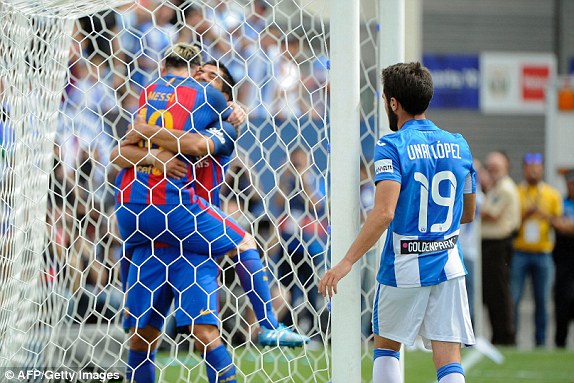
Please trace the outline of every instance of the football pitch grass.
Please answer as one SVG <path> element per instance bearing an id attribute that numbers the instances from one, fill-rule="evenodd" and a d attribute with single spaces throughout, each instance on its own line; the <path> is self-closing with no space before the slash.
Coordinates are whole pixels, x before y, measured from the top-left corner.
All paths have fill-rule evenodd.
<path id="1" fill-rule="evenodd" d="M 574 383 L 574 350 L 519 350 L 515 348 L 498 348 L 506 360 L 501 364 L 497 364 L 481 354 L 475 348 L 463 349 L 463 359 L 467 383 Z M 244 383 L 287 382 L 297 383 L 307 381 L 329 383 L 329 376 L 327 372 L 327 362 L 322 351 L 304 351 L 300 349 L 291 350 L 261 349 L 262 355 L 255 349 L 240 349 L 235 350 L 234 360 L 243 374 L 238 373 L 238 382 Z M 163 371 L 158 371 L 158 382 L 178 383 L 182 382 L 207 382 L 204 371 L 205 367 L 197 355 L 177 360 L 166 353 L 159 353 L 157 361 Z M 437 381 L 431 354 L 423 351 L 405 351 L 405 383 L 432 383 Z M 362 368 L 363 382 L 371 382 L 372 356 L 363 359 Z M 315 378 L 309 380 L 309 375 Z"/>

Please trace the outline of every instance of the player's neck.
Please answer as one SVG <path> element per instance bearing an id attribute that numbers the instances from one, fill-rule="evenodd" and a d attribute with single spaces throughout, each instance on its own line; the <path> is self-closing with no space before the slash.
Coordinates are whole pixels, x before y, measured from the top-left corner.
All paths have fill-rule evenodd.
<path id="1" fill-rule="evenodd" d="M 183 68 L 181 69 L 172 69 L 165 73 L 165 75 L 169 75 L 183 77 L 192 77 L 188 69 L 187 68 Z"/>
<path id="2" fill-rule="evenodd" d="M 423 114 L 415 115 L 411 115 L 404 113 L 399 113 L 398 116 L 398 121 L 399 131 L 408 121 L 417 120 L 421 120 L 426 119 L 426 117 L 424 113 Z"/>

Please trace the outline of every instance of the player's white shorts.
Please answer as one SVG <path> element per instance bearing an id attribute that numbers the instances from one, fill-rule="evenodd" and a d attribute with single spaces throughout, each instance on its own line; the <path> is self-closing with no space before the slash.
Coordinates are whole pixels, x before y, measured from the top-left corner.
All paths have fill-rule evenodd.
<path id="1" fill-rule="evenodd" d="M 461 343 L 465 345 L 471 345 L 475 343 L 475 339 L 471 322 L 465 281 L 465 277 L 459 277 L 441 283 L 437 285 L 412 288 L 400 288 L 377 284 L 376 293 L 374 298 L 373 321 L 373 332 L 378 335 L 410 346 L 414 344 L 417 335 L 422 336 L 426 349 L 431 349 L 431 340 Z"/>

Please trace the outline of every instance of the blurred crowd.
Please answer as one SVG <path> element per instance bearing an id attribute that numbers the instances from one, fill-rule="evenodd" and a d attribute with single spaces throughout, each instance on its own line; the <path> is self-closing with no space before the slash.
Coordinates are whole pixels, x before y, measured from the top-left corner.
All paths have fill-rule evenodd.
<path id="1" fill-rule="evenodd" d="M 496 345 L 516 346 L 518 333 L 522 325 L 533 329 L 532 340 L 537 347 L 545 347 L 551 344 L 562 349 L 567 345 L 569 323 L 574 319 L 574 226 L 574 169 L 563 170 L 566 192 L 565 197 L 554 187 L 544 182 L 544 159 L 542 153 L 526 153 L 521 160 L 523 179 L 516 182 L 510 177 L 510 160 L 503 151 L 493 151 L 486 156 L 483 167 L 480 161 L 475 161 L 480 187 L 477 200 L 478 213 L 481 219 L 480 227 L 475 222 L 461 229 L 461 244 L 469 274 L 467 280 L 471 310 L 483 309 L 481 302 L 473 302 L 475 282 L 474 277 L 477 261 L 481 259 L 482 279 L 481 283 L 483 302 L 488 314 L 491 330 L 491 342 Z M 534 303 L 534 318 L 521 318 L 521 305 L 527 284 L 529 284 Z M 552 339 L 548 332 L 552 316 L 555 330 Z M 525 321 L 532 321 L 532 326 L 525 325 Z M 552 306 L 554 310 L 553 316 L 548 312 Z"/>

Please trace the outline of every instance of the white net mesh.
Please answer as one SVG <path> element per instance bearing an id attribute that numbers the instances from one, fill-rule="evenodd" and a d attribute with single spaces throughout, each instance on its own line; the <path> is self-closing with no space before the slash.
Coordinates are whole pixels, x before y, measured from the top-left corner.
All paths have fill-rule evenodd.
<path id="1" fill-rule="evenodd" d="M 2 32 L 0 41 L 1 63 L 0 98 L 2 109 L 1 133 L 2 163 L 0 202 L 0 219 L 2 234 L 1 246 L 2 282 L 0 325 L 2 332 L 0 339 L 0 366 L 40 366 L 53 365 L 57 359 L 51 360 L 59 346 L 55 332 L 62 320 L 68 300 L 61 293 L 62 284 L 57 283 L 56 269 L 66 264 L 66 257 L 60 250 L 54 258 L 48 257 L 48 249 L 54 247 L 54 243 L 46 242 L 46 230 L 54 230 L 55 214 L 52 209 L 46 210 L 50 198 L 47 192 L 53 168 L 55 138 L 58 127 L 58 113 L 66 78 L 73 21 L 69 19 L 46 17 L 42 15 L 26 16 L 21 11 L 22 2 L 4 2 L 0 3 Z M 102 2 L 93 2 L 90 9 L 102 9 Z M 80 13 L 69 9 L 68 14 Z"/>
<path id="2" fill-rule="evenodd" d="M 3 0 L 2 3 L 12 8 L 18 12 L 31 17 L 45 16 L 71 19 L 90 14 L 112 7 L 133 2 L 132 0 L 106 0 L 92 1 L 88 2 L 79 0 L 38 0 L 34 1 L 24 0 Z"/>
<path id="3" fill-rule="evenodd" d="M 52 158 L 52 143 L 56 126 L 58 106 L 67 66 L 67 48 L 71 26 L 70 21 L 58 20 L 53 22 L 42 18 L 29 19 L 14 11 L 10 7 L 2 6 L 2 22 L 4 35 L 0 42 L 2 55 L 2 103 L 3 113 L 2 132 L 3 164 L 1 197 L 2 207 L 2 306 L 0 324 L 2 331 L 0 361 L 9 365 L 11 360 L 20 364 L 29 363 L 37 343 L 42 343 L 44 321 L 49 326 L 54 318 L 40 315 L 45 310 L 50 311 L 50 304 L 44 304 L 45 286 L 41 282 L 42 256 L 45 245 L 45 235 L 46 195 Z"/>
<path id="4" fill-rule="evenodd" d="M 123 332 L 124 304 L 120 265 L 126 254 L 126 237 L 118 233 L 114 181 L 120 169 L 109 163 L 110 153 L 124 136 L 138 109 L 138 97 L 144 87 L 159 77 L 163 54 L 174 42 L 197 42 L 201 47 L 204 62 L 214 60 L 226 66 L 237 82 L 232 92 L 247 114 L 232 156 L 224 160 L 214 156 L 187 159 L 186 166 L 197 174 L 209 164 L 229 168 L 224 178 L 208 183 L 197 182 L 193 187 L 253 235 L 268 271 L 274 311 L 280 322 L 311 338 L 311 343 L 299 349 L 263 348 L 256 342 L 259 329 L 246 290 L 236 275 L 237 263 L 228 256 L 216 258 L 220 287 L 211 294 L 219 298 L 219 332 L 237 370 L 238 381 L 329 382 L 329 315 L 325 301 L 316 295 L 316 287 L 328 259 L 328 30 L 323 2 L 244 0 L 226 1 L 144 0 L 76 19 L 80 15 L 100 9 L 101 4 L 66 1 L 2 3 L 2 33 L 0 41 L 2 56 L 2 184 L 0 190 L 2 234 L 2 283 L 0 324 L 3 335 L 0 339 L 0 362 L 5 366 L 58 366 L 125 372 L 126 352 L 133 337 Z M 192 338 L 175 330 L 177 316 L 172 307 L 166 314 L 156 308 L 150 309 L 166 319 L 154 364 L 160 381 L 207 381 L 203 353 L 194 352 Z M 367 15 L 362 26 L 363 75 L 362 88 L 365 177 L 361 177 L 364 209 L 373 201 L 370 181 L 372 150 L 376 128 L 375 85 L 377 77 L 374 53 L 376 45 L 376 22 Z M 371 253 L 363 266 L 364 336 L 369 339 L 376 254 Z M 207 260 L 191 264 L 189 284 L 209 293 L 197 276 L 204 274 Z M 151 243 L 162 242 L 159 237 L 139 230 Z M 164 284 L 177 293 L 185 292 L 169 279 Z M 133 261 L 130 266 L 142 273 L 146 266 Z M 151 297 L 160 292 L 148 286 Z M 366 346 L 365 361 L 371 360 Z M 148 257 L 158 258 L 154 249 Z"/>

